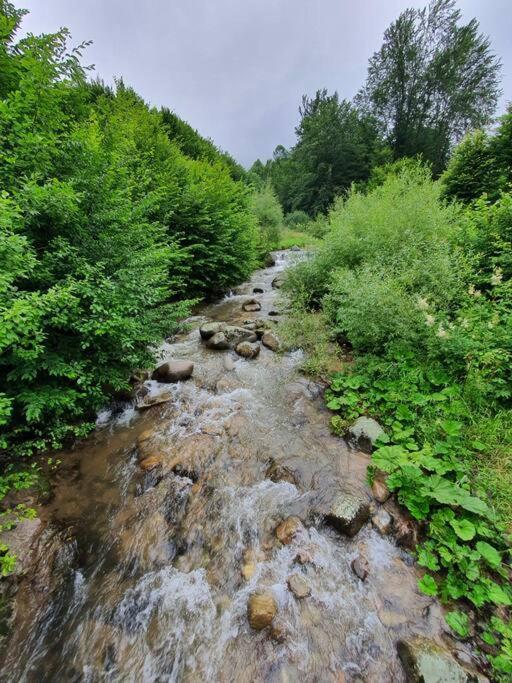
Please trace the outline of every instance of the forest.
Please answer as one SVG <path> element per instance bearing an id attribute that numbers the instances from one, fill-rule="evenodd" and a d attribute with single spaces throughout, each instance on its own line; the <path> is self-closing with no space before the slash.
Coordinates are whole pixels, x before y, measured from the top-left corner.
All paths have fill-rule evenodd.
<path id="1" fill-rule="evenodd" d="M 358 416 L 374 416 L 384 427 L 369 467 L 370 481 L 383 480 L 425 532 L 416 557 L 424 572 L 419 589 L 448 605 L 447 623 L 460 638 L 474 637 L 491 664 L 495 680 L 507 681 L 512 673 L 510 539 L 512 515 L 512 108 L 497 119 L 501 64 L 475 18 L 465 24 L 454 0 L 433 0 L 424 10 L 407 9 L 385 31 L 382 47 L 369 59 L 366 81 L 351 102 L 323 89 L 302 97 L 294 147 L 277 146 L 271 160 L 255 162 L 248 171 L 167 108 L 151 108 L 121 79 L 112 87 L 91 78 L 82 60 L 88 44 L 72 47 L 68 31 L 17 38 L 25 13 L 6 0 L 0 2 L 0 478 L 3 511 L 9 512 L 11 492 L 35 487 L 41 475 L 41 459 L 93 431 L 97 412 L 108 403 L 129 394 L 137 372 L 154 364 L 154 346 L 177 331 L 198 302 L 217 298 L 247 278 L 276 248 L 305 247 L 312 254 L 289 272 L 282 288 L 292 307 L 281 333 L 286 349 L 305 350 L 304 372 L 328 383 L 325 399 L 334 433 L 341 436 Z M 16 560 L 2 544 L 2 572 L 8 574 Z M 19 506 L 17 516 L 30 516 L 32 511 Z"/>

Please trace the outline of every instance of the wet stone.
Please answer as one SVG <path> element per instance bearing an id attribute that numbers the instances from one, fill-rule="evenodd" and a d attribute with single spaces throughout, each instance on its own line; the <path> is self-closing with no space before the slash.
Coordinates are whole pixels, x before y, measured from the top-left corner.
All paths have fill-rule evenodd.
<path id="1" fill-rule="evenodd" d="M 186 360 L 175 360 L 162 363 L 152 374 L 152 379 L 162 382 L 167 382 L 172 383 L 185 380 L 191 377 L 194 369 L 194 363 Z"/>
<path id="2" fill-rule="evenodd" d="M 299 574 L 295 573 L 288 578 L 287 584 L 290 591 L 294 594 L 297 599 L 302 599 L 309 596 L 311 593 L 311 589 L 307 581 Z"/>
<path id="3" fill-rule="evenodd" d="M 157 455 L 152 455 L 147 457 L 140 461 L 139 465 L 142 470 L 147 472 L 153 470 L 158 467 L 162 465 L 162 458 Z"/>
<path id="4" fill-rule="evenodd" d="M 364 452 L 371 453 L 375 443 L 379 437 L 384 435 L 384 430 L 378 422 L 372 418 L 362 416 L 355 421 L 348 431 L 348 440 Z"/>
<path id="5" fill-rule="evenodd" d="M 261 286 L 255 286 L 253 289 L 253 293 L 256 294 L 262 294 L 264 291 L 262 284 Z"/>
<path id="6" fill-rule="evenodd" d="M 260 348 L 259 344 L 246 341 L 238 344 L 235 350 L 237 354 L 245 358 L 249 359 L 253 359 L 257 357 L 260 352 Z"/>
<path id="7" fill-rule="evenodd" d="M 393 518 L 385 509 L 380 509 L 372 518 L 371 520 L 374 527 L 381 535 L 385 536 L 390 534 L 392 530 L 393 526 Z"/>
<path id="8" fill-rule="evenodd" d="M 265 332 L 262 337 L 261 341 L 264 346 L 275 352 L 279 349 L 279 341 L 275 335 L 271 332 Z"/>
<path id="9" fill-rule="evenodd" d="M 202 325 L 199 329 L 200 335 L 203 340 L 208 340 L 216 334 L 222 331 L 225 326 L 225 323 L 219 322 L 209 322 L 211 323 L 206 323 Z"/>
<path id="10" fill-rule="evenodd" d="M 149 397 L 150 396 L 144 396 L 142 400 L 138 400 L 135 406 L 137 410 L 141 411 L 169 402 L 173 398 L 172 394 L 168 392 L 164 392 L 164 393 Z"/>
<path id="11" fill-rule="evenodd" d="M 261 304 L 255 299 L 249 299 L 242 305 L 242 309 L 247 312 L 255 312 L 261 310 Z"/>
<path id="12" fill-rule="evenodd" d="M 364 556 L 360 555 L 351 561 L 351 567 L 354 573 L 360 580 L 365 581 L 368 576 L 369 572 L 369 565 L 367 560 Z"/>
<path id="13" fill-rule="evenodd" d="M 386 502 L 389 498 L 391 494 L 387 486 L 384 482 L 379 480 L 375 480 L 371 486 L 373 496 L 377 502 L 382 503 Z"/>
<path id="14" fill-rule="evenodd" d="M 398 653 L 408 680 L 413 683 L 469 683 L 471 679 L 470 675 L 458 664 L 448 651 L 429 640 L 422 637 L 418 637 L 408 641 L 400 641 L 397 646 Z"/>
<path id="15" fill-rule="evenodd" d="M 249 598 L 248 605 L 248 620 L 251 627 L 256 630 L 261 630 L 272 624 L 274 618 L 277 613 L 277 603 L 271 591 L 265 591 L 252 593 Z"/>
<path id="16" fill-rule="evenodd" d="M 368 503 L 361 497 L 350 494 L 341 493 L 334 501 L 325 517 L 326 523 L 333 527 L 338 531 L 350 537 L 355 536 L 368 519 L 370 512 Z"/>
<path id="17" fill-rule="evenodd" d="M 291 516 L 279 524 L 275 531 L 276 536 L 280 542 L 285 545 L 289 545 L 300 531 L 304 529 L 302 522 L 298 517 Z"/>

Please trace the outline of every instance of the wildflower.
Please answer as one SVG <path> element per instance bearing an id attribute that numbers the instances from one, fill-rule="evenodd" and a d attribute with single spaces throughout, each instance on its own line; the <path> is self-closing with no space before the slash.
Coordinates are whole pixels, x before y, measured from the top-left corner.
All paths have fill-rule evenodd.
<path id="1" fill-rule="evenodd" d="M 429 314 L 427 314 L 425 318 L 425 320 L 426 324 L 430 327 L 434 325 L 435 321 L 435 319 L 433 315 Z"/>
<path id="2" fill-rule="evenodd" d="M 498 285 L 502 282 L 503 278 L 503 272 L 501 268 L 497 267 L 494 271 L 492 276 L 491 277 L 491 285 L 495 286 Z"/>
<path id="3" fill-rule="evenodd" d="M 427 299 L 422 297 L 418 297 L 417 302 L 417 308 L 420 310 L 424 311 L 428 309 L 429 307 L 429 303 Z"/>
<path id="4" fill-rule="evenodd" d="M 437 336 L 440 338 L 446 338 L 448 335 L 448 333 L 445 328 L 441 325 L 440 325 L 437 332 Z"/>
<path id="5" fill-rule="evenodd" d="M 469 326 L 469 322 L 467 318 L 463 318 L 460 322 L 461 327 L 467 329 Z"/>

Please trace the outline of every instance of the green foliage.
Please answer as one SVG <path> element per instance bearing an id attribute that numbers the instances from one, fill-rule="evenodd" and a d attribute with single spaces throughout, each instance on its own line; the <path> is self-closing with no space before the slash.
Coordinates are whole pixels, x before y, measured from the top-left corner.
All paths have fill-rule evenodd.
<path id="1" fill-rule="evenodd" d="M 500 62 L 491 51 L 489 40 L 479 32 L 479 24 L 474 18 L 466 24 L 461 24 L 461 11 L 457 9 L 454 0 L 435 0 L 423 9 L 406 9 L 386 30 L 382 47 L 369 61 L 367 82 L 357 99 L 358 104 L 377 119 L 392 148 L 395 158 L 420 155 L 431 163 L 436 174 L 442 171 L 447 161 L 452 143 L 458 140 L 471 128 L 482 126 L 489 122 L 498 99 Z"/>
<path id="2" fill-rule="evenodd" d="M 310 221 L 310 217 L 304 211 L 300 210 L 296 210 L 287 214 L 284 219 L 284 225 L 289 228 L 294 229 L 294 228 L 300 230 Z"/>
<path id="3" fill-rule="evenodd" d="M 290 151 L 278 146 L 274 154 L 274 160 L 267 171 L 284 209 L 288 213 L 299 210 L 313 216 L 328 209 L 336 196 L 347 191 L 352 183 L 366 180 L 369 176 L 371 167 L 378 159 L 382 146 L 372 119 L 363 115 L 347 100 L 340 101 L 337 93 L 330 95 L 324 90 L 317 92 L 313 98 L 303 97 L 300 110 L 301 120 L 296 130 L 297 143 Z"/>
<path id="4" fill-rule="evenodd" d="M 256 230 L 252 219 L 250 189 L 232 177 L 245 177 L 236 164 L 169 111 L 152 110 L 120 80 L 114 90 L 98 82 L 88 83 L 79 59 L 84 45 L 70 51 L 67 31 L 14 41 L 15 30 L 23 14 L 4 1 L 0 5 L 0 60 L 3 69 L 0 78 L 0 305 L 0 452 L 5 461 L 63 445 L 65 440 L 83 436 L 91 428 L 95 413 L 115 391 L 129 389 L 129 377 L 135 368 L 146 367 L 154 361 L 150 348 L 175 329 L 195 298 L 222 292 L 246 277 L 256 261 Z M 3 481 L 13 486 L 10 474 Z"/>
<path id="5" fill-rule="evenodd" d="M 495 135 L 490 135 L 480 130 L 471 133 L 456 147 L 445 172 L 442 177 L 443 193 L 446 198 L 469 203 L 486 194 L 486 201 L 495 201 L 499 199 L 502 192 L 509 192 L 512 181 L 512 106 L 509 105 L 507 113 L 501 119 Z"/>
<path id="6" fill-rule="evenodd" d="M 276 249 L 279 245 L 283 224 L 283 212 L 280 204 L 271 186 L 268 183 L 259 190 L 253 193 L 252 200 L 252 210 L 258 229 L 258 237 L 260 256 L 262 257 L 272 249 Z"/>

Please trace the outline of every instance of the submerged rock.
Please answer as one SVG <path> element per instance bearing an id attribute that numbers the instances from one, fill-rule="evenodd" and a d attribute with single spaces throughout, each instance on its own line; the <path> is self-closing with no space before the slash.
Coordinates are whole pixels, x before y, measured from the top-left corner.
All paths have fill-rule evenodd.
<path id="1" fill-rule="evenodd" d="M 173 360 L 164 363 L 155 369 L 152 374 L 152 379 L 162 382 L 167 382 L 172 383 L 188 379 L 192 375 L 194 367 L 194 363 L 186 360 Z"/>
<path id="2" fill-rule="evenodd" d="M 242 309 L 247 312 L 255 312 L 261 310 L 261 304 L 255 299 L 249 299 L 242 305 Z"/>
<path id="3" fill-rule="evenodd" d="M 300 519 L 295 516 L 290 516 L 279 524 L 275 531 L 276 536 L 281 543 L 288 546 L 293 541 L 295 537 L 304 527 Z"/>
<path id="4" fill-rule="evenodd" d="M 255 332 L 245 327 L 240 327 L 228 325 L 224 325 L 222 331 L 217 332 L 207 340 L 206 344 L 210 349 L 221 350 L 234 349 L 238 344 L 244 341 L 253 342 L 257 341 L 257 336 Z"/>
<path id="5" fill-rule="evenodd" d="M 285 466 L 278 463 L 272 459 L 267 469 L 265 477 L 269 479 L 274 482 L 285 481 L 294 485 L 297 486 L 298 482 L 294 472 L 290 469 Z"/>
<path id="6" fill-rule="evenodd" d="M 250 359 L 256 358 L 260 352 L 260 348 L 259 344 L 246 341 L 238 344 L 235 349 L 237 354 L 245 358 Z"/>
<path id="7" fill-rule="evenodd" d="M 409 683 L 468 683 L 473 679 L 456 661 L 449 652 L 432 641 L 421 637 L 417 637 L 409 641 L 400 641 L 397 646 L 398 653 L 406 674 Z"/>
<path id="8" fill-rule="evenodd" d="M 290 590 L 295 596 L 298 599 L 302 599 L 309 596 L 311 593 L 311 589 L 307 581 L 299 574 L 296 573 L 291 575 L 288 579 L 287 584 Z"/>
<path id="9" fill-rule="evenodd" d="M 265 332 L 262 337 L 261 341 L 264 346 L 275 352 L 279 349 L 279 341 L 275 335 L 271 332 Z"/>
<path id="10" fill-rule="evenodd" d="M 263 285 L 258 285 L 253 288 L 253 293 L 258 294 L 260 294 L 264 292 Z"/>
<path id="11" fill-rule="evenodd" d="M 369 565 L 367 560 L 364 556 L 360 555 L 352 560 L 351 565 L 352 570 L 360 580 L 365 581 L 369 573 Z"/>
<path id="12" fill-rule="evenodd" d="M 391 533 L 393 525 L 393 518 L 385 509 L 381 509 L 373 516 L 371 520 L 374 527 L 381 535 L 388 535 Z"/>
<path id="13" fill-rule="evenodd" d="M 270 253 L 269 253 L 265 256 L 264 263 L 265 267 L 268 268 L 272 267 L 276 265 L 276 261 L 274 255 Z"/>
<path id="14" fill-rule="evenodd" d="M 141 460 L 139 463 L 140 468 L 144 471 L 151 471 L 162 465 L 162 458 L 157 455 L 150 455 Z"/>
<path id="15" fill-rule="evenodd" d="M 274 618 L 277 613 L 277 603 L 271 591 L 265 591 L 253 593 L 249 596 L 248 606 L 248 620 L 251 627 L 256 630 L 261 630 L 271 625 Z"/>
<path id="16" fill-rule="evenodd" d="M 374 445 L 378 438 L 385 434 L 384 430 L 378 422 L 372 418 L 362 416 L 355 421 L 348 431 L 348 440 L 364 452 L 371 453 Z"/>
<path id="17" fill-rule="evenodd" d="M 341 493 L 335 499 L 325 517 L 325 521 L 339 532 L 351 537 L 356 535 L 369 518 L 370 510 L 367 501 L 361 497 L 351 494 L 345 493 Z"/>

